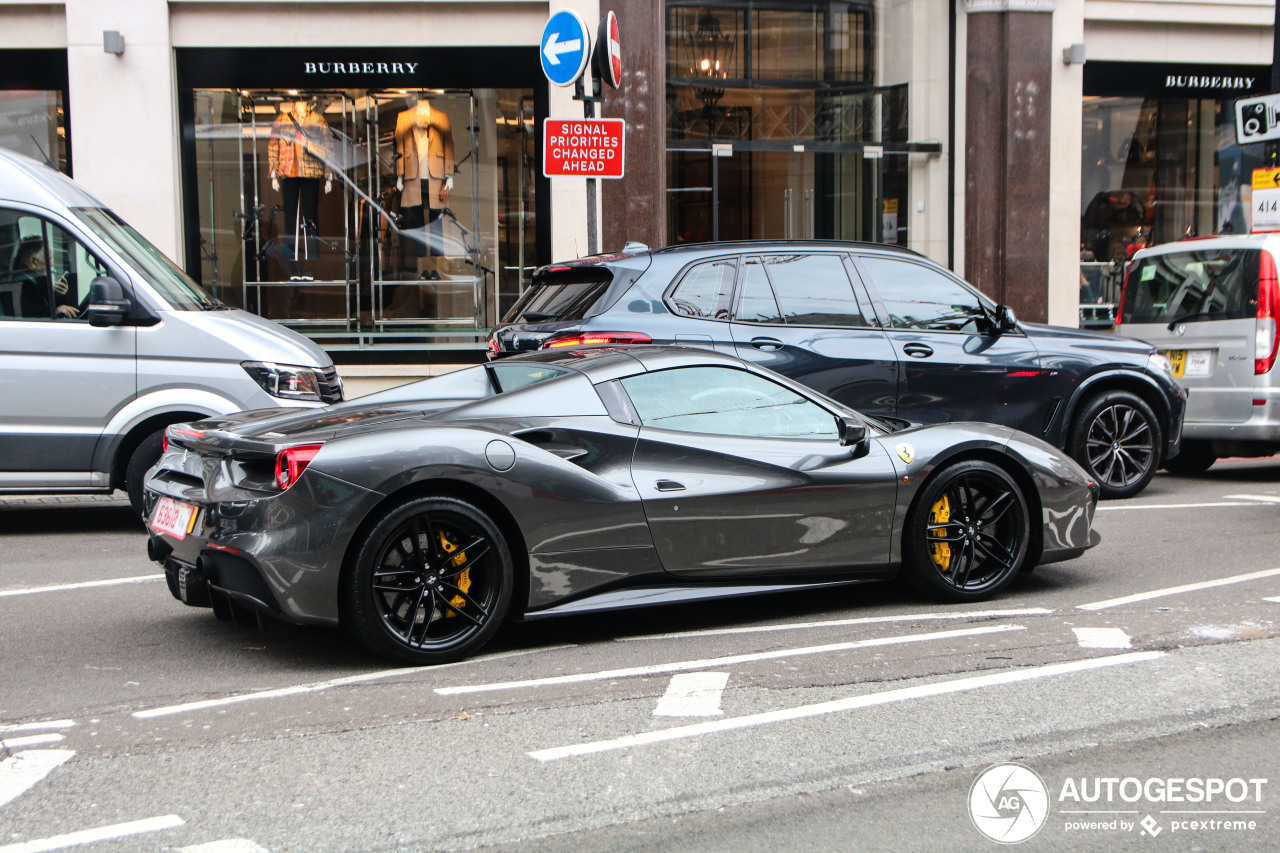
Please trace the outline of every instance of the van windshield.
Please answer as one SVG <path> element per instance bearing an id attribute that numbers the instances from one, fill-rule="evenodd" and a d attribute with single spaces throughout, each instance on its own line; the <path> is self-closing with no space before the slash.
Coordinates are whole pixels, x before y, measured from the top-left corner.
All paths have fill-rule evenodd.
<path id="1" fill-rule="evenodd" d="M 72 209 L 80 220 L 97 236 L 128 261 L 169 304 L 173 308 L 181 310 L 212 310 L 225 307 L 201 288 L 149 241 L 110 210 L 93 207 L 80 207 Z"/>
<path id="2" fill-rule="evenodd" d="M 1260 256 L 1257 249 L 1217 249 L 1201 251 L 1171 252 L 1143 258 L 1130 270 L 1124 292 L 1121 318 L 1124 324 L 1243 319 L 1255 317 Z"/>

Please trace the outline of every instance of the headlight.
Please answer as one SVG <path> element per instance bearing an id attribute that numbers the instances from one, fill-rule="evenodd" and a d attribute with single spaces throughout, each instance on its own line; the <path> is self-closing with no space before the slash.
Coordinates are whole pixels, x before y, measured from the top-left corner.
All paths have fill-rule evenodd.
<path id="1" fill-rule="evenodd" d="M 315 370 L 309 367 L 259 362 L 245 362 L 241 364 L 249 375 L 271 396 L 289 400 L 310 401 L 321 401 L 319 378 Z"/>
<path id="2" fill-rule="evenodd" d="M 1166 356 L 1160 353 L 1151 353 L 1148 358 L 1148 370 L 1162 374 L 1169 378 L 1171 382 L 1177 383 L 1177 377 L 1175 376 L 1172 364 Z"/>

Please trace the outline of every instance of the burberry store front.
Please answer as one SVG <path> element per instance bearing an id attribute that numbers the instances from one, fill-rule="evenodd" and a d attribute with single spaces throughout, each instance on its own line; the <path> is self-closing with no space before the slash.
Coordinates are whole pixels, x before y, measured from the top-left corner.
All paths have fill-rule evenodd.
<path id="1" fill-rule="evenodd" d="M 535 47 L 409 48 L 179 48 L 177 53 L 187 271 L 220 300 L 288 325 L 333 349 L 385 345 L 404 348 L 464 345 L 494 325 L 549 253 L 546 180 L 539 176 L 535 130 L 548 112 L 546 87 L 530 85 L 541 78 Z"/>

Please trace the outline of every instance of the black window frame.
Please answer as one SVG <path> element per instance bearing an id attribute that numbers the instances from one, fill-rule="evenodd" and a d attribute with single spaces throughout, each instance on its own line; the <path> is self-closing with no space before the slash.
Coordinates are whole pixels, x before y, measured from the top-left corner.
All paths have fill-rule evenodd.
<path id="1" fill-rule="evenodd" d="M 916 332 L 922 334 L 949 334 L 970 335 L 974 333 L 960 330 L 921 329 L 892 327 L 890 314 L 884 304 L 883 297 L 874 280 L 861 261 L 865 258 L 910 264 L 930 270 L 952 281 L 974 296 L 983 310 L 989 328 L 983 331 L 984 336 L 993 334 L 996 327 L 996 302 L 981 291 L 948 269 L 927 259 L 866 252 L 852 253 L 850 258 L 863 282 L 863 286 L 870 295 L 871 303 L 878 317 L 879 327 L 887 332 Z M 1015 330 L 1003 331 L 1001 335 L 1025 337 L 1025 333 L 1020 327 Z"/>

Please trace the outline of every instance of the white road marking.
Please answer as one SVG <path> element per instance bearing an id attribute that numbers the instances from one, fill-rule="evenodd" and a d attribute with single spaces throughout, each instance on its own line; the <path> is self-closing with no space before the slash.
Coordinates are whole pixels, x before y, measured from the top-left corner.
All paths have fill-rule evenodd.
<path id="1" fill-rule="evenodd" d="M 897 702 L 919 699 L 1101 668 L 1155 660 L 1164 656 L 1164 651 L 1131 653 L 1014 670 L 892 690 L 792 708 L 688 725 L 642 733 L 609 740 L 585 743 L 530 752 L 531 757 L 542 762 L 700 736 L 709 734 L 807 718 Z"/>
<path id="2" fill-rule="evenodd" d="M 0 761 L 0 806 L 9 803 L 35 785 L 51 772 L 74 756 L 75 752 L 71 750 L 27 750 Z"/>
<path id="3" fill-rule="evenodd" d="M 60 742 L 65 738 L 60 734 L 43 734 L 41 735 L 35 735 L 11 738 L 0 738 L 0 745 L 10 750 Z"/>
<path id="4" fill-rule="evenodd" d="M 1274 603 L 1280 603 L 1280 596 L 1275 597 L 1267 597 L 1262 600 Z"/>
<path id="5" fill-rule="evenodd" d="M 1183 504 L 1149 504 L 1115 505 L 1097 506 L 1096 512 L 1143 509 L 1178 509 L 1245 506 L 1257 506 L 1256 503 L 1240 501 L 1225 501 L 1221 502 L 1189 503 Z"/>
<path id="6" fill-rule="evenodd" d="M 1280 497 L 1269 495 L 1227 495 L 1227 499 L 1234 499 L 1254 501 L 1266 503 L 1280 504 Z"/>
<path id="7" fill-rule="evenodd" d="M 268 850 L 252 841 L 244 839 L 227 839 L 196 845 L 176 848 L 177 853 L 268 853 Z"/>
<path id="8" fill-rule="evenodd" d="M 890 645 L 956 638 L 994 633 L 1025 630 L 1023 626 L 1001 625 L 996 626 L 854 641 L 818 646 L 782 649 L 766 652 L 735 655 L 716 658 L 632 667 L 612 670 L 515 681 L 441 688 L 435 688 L 438 695 L 453 695 L 486 692 L 614 679 L 682 671 L 711 669 L 743 663 Z"/>
<path id="9" fill-rule="evenodd" d="M 1099 649 L 1127 649 L 1132 648 L 1130 637 L 1122 630 L 1118 628 L 1109 628 L 1073 627 L 1072 631 L 1076 634 L 1080 648 Z"/>
<path id="10" fill-rule="evenodd" d="M 184 821 L 176 815 L 158 817 L 73 832 L 47 838 L 0 846 L 0 853 L 43 853 L 88 844 L 184 826 Z"/>
<path id="11" fill-rule="evenodd" d="M 1144 592 L 1118 598 L 1078 605 L 1078 609 L 1091 611 L 1105 609 L 1135 602 L 1238 583 L 1261 578 L 1280 575 L 1280 567 L 1246 574 Z"/>
<path id="12" fill-rule="evenodd" d="M 336 687 L 372 681 L 390 677 L 427 672 L 464 665 L 574 647 L 573 643 L 492 654 L 453 663 L 416 667 L 406 667 L 339 678 L 320 682 L 235 695 L 134 712 L 132 716 L 139 719 L 147 719 L 202 710 L 250 701 L 277 698 L 320 691 Z"/>
<path id="13" fill-rule="evenodd" d="M 838 627 L 854 625 L 943 620 L 979 619 L 1047 615 L 1054 613 L 1053 609 L 1039 608 L 929 613 L 868 617 L 771 625 L 699 630 L 616 638 L 617 641 L 629 641 L 688 638 L 693 637 L 771 632 L 793 630 Z"/>
<path id="14" fill-rule="evenodd" d="M 0 726 L 0 733 L 30 731 L 39 731 L 53 729 L 61 729 L 70 728 L 75 726 L 75 720 L 53 720 L 49 721 L 42 721 L 20 724 Z"/>
<path id="15" fill-rule="evenodd" d="M 665 694 L 659 699 L 653 716 L 682 717 L 708 717 L 723 716 L 723 711 L 720 706 L 721 696 L 730 674 L 711 672 L 674 674 Z"/>
<path id="16" fill-rule="evenodd" d="M 165 577 L 162 574 L 85 582 L 38 587 L 4 590 L 0 590 L 0 598 L 43 593 L 75 590 L 98 587 L 161 580 Z"/>

